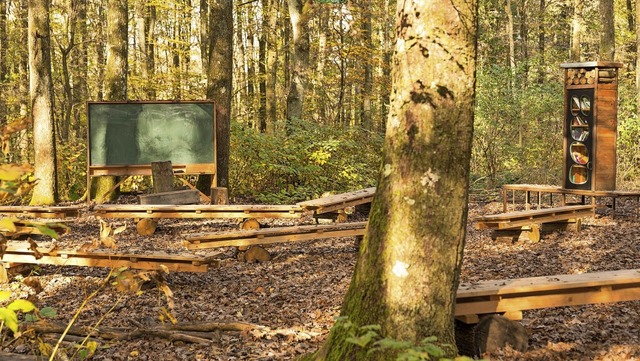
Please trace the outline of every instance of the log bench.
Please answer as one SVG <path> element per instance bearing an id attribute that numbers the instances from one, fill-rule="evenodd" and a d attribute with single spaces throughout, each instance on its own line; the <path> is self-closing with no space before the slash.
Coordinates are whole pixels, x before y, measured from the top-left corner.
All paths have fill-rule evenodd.
<path id="1" fill-rule="evenodd" d="M 501 236 L 513 236 L 514 231 L 518 234 L 522 232 L 526 233 L 529 239 L 536 242 L 540 240 L 541 229 L 543 224 L 565 225 L 570 222 L 576 222 L 578 231 L 580 228 L 580 220 L 585 217 L 589 217 L 594 215 L 594 207 L 591 205 L 576 205 L 574 206 L 567 206 L 530 210 L 509 212 L 492 215 L 479 216 L 473 219 L 477 229 L 490 229 L 494 230 L 494 239 Z"/>

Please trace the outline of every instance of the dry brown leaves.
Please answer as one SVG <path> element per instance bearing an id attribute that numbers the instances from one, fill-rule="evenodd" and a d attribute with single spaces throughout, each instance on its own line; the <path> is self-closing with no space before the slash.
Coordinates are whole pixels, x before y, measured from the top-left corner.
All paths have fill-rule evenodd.
<path id="1" fill-rule="evenodd" d="M 124 294 L 113 287 L 98 295 L 80 315 L 77 326 L 94 326 L 102 318 L 101 325 L 111 327 L 156 326 L 168 321 L 167 310 L 179 323 L 218 322 L 243 322 L 262 326 L 247 332 L 220 331 L 210 335 L 212 341 L 207 345 L 192 344 L 152 337 L 127 341 L 103 342 L 93 360 L 291 360 L 317 349 L 325 339 L 339 310 L 351 277 L 357 254 L 356 242 L 353 238 L 331 239 L 276 245 L 267 248 L 273 257 L 272 262 L 252 264 L 237 262 L 233 248 L 191 252 L 185 249 L 181 241 L 186 234 L 237 229 L 236 222 L 219 220 L 160 220 L 155 234 L 147 237 L 139 236 L 131 220 L 116 220 L 107 226 L 121 233 L 103 231 L 103 237 L 113 237 L 115 243 L 99 247 L 124 253 L 216 255 L 220 260 L 217 267 L 204 274 L 173 273 L 166 276 L 164 286 L 143 288 L 140 294 Z M 617 216 L 612 218 L 610 209 L 599 209 L 597 218 L 586 220 L 582 233 L 563 231 L 544 236 L 539 243 L 523 242 L 515 244 L 497 243 L 490 239 L 488 231 L 477 231 L 469 224 L 462 282 L 633 268 L 639 268 L 640 252 L 637 201 L 619 201 Z M 530 348 L 526 354 L 507 349 L 490 357 L 497 360 L 640 360 L 640 301 L 615 304 L 556 308 L 525 312 L 523 324 L 530 334 Z M 15 282 L 5 286 L 17 290 L 17 296 L 34 300 L 38 307 L 54 307 L 58 313 L 56 323 L 68 322 L 86 296 L 95 290 L 108 274 L 107 269 L 46 266 L 25 283 Z M 69 223 L 72 232 L 57 240 L 59 248 L 77 248 L 88 241 L 101 238 L 98 219 L 88 217 Z M 470 216 L 499 213 L 502 204 L 470 205 Z M 17 340 L 3 351 L 26 353 L 33 352 L 28 340 Z M 265 225 L 273 227 L 295 224 L 290 221 L 274 220 Z M 41 287 L 35 290 L 34 276 Z M 38 247 L 46 247 L 45 242 L 40 239 Z"/>

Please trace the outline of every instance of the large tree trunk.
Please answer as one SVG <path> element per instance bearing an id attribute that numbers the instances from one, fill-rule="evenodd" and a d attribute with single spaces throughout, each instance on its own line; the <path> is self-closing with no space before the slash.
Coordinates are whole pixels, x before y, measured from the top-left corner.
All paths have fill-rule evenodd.
<path id="1" fill-rule="evenodd" d="M 288 0 L 290 20 L 292 28 L 293 52 L 293 59 L 291 71 L 291 78 L 289 92 L 287 98 L 287 121 L 289 122 L 294 119 L 301 119 L 303 114 L 303 108 L 309 62 L 309 55 L 310 43 L 308 23 L 309 19 L 309 14 L 312 5 L 309 0 Z"/>
<path id="2" fill-rule="evenodd" d="M 398 2 L 391 107 L 387 123 L 383 165 L 371 211 L 367 232 L 360 246 L 360 252 L 354 275 L 341 313 L 357 326 L 380 325 L 384 337 L 417 343 L 426 337 L 435 336 L 441 342 L 454 345 L 454 321 L 455 301 L 462 261 L 466 229 L 469 167 L 473 129 L 477 17 L 477 2 L 462 0 L 435 0 L 422 2 Z M 317 355 L 317 359 L 340 360 L 393 360 L 394 351 L 386 350 L 369 355 L 344 339 L 348 336 L 343 329 L 334 327 L 324 349 Z"/>
<path id="3" fill-rule="evenodd" d="M 599 56 L 599 60 L 604 61 L 614 61 L 615 55 L 615 29 L 613 8 L 614 4 L 613 0 L 600 0 L 599 5 L 601 25 L 600 39 Z"/>
<path id="4" fill-rule="evenodd" d="M 128 55 L 128 7 L 127 0 L 109 0 L 107 3 L 107 54 L 104 85 L 105 83 L 105 100 L 110 101 L 127 101 Z M 95 199 L 100 202 L 107 200 L 113 200 L 117 196 L 117 192 L 105 193 L 115 186 L 117 181 L 116 177 L 111 176 L 95 177 Z"/>
<path id="5" fill-rule="evenodd" d="M 46 205 L 55 204 L 57 199 L 56 168 L 56 155 L 54 134 L 53 103 L 53 91 L 51 74 L 49 14 L 49 0 L 30 0 L 28 10 L 28 32 L 30 88 L 33 125 L 35 161 L 35 169 L 34 176 L 38 181 L 34 189 L 30 205 Z"/>

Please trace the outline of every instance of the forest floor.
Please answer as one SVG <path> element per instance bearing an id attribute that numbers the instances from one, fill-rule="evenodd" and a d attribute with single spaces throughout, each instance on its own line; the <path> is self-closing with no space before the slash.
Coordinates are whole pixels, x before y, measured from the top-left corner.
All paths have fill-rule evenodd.
<path id="1" fill-rule="evenodd" d="M 113 220 L 113 227 L 127 225 L 126 229 L 115 237 L 117 248 L 108 252 L 190 254 L 216 257 L 215 266 L 205 273 L 170 273 L 157 283 L 136 293 L 119 290 L 106 268 L 42 266 L 0 287 L 35 303 L 38 308 L 52 307 L 58 314 L 47 322 L 64 327 L 79 310 L 74 326 L 97 326 L 101 331 L 111 328 L 122 333 L 119 340 L 96 337 L 89 339 L 98 345 L 92 360 L 292 360 L 314 351 L 323 343 L 338 314 L 353 271 L 357 255 L 356 239 L 350 237 L 277 244 L 267 248 L 274 258 L 268 263 L 247 263 L 238 261 L 232 247 L 202 251 L 187 251 L 181 242 L 187 234 L 235 229 L 237 225 L 233 220 L 159 220 L 159 228 L 153 236 L 138 236 L 133 220 Z M 540 242 L 521 241 L 516 243 L 493 242 L 488 231 L 478 231 L 469 223 L 461 282 L 640 268 L 639 204 L 632 200 L 619 200 L 614 218 L 611 208 L 599 207 L 596 218 L 586 218 L 582 232 L 558 231 L 544 236 Z M 640 301 L 611 304 L 553 308 L 524 312 L 523 324 L 530 339 L 528 352 L 505 350 L 486 357 L 495 360 L 640 360 Z M 61 332 L 39 333 L 36 339 L 29 333 L 15 339 L 4 330 L 1 351 L 33 355 L 56 344 Z M 75 248 L 99 237 L 99 221 L 90 214 L 68 222 L 72 232 L 56 240 L 60 248 Z M 216 326 L 197 333 L 189 333 L 192 339 L 171 333 L 156 332 L 164 325 L 168 325 L 172 316 L 181 324 Z M 469 219 L 478 215 L 501 213 L 502 203 L 470 203 Z M 82 338 L 77 336 L 69 336 L 58 352 L 71 358 Z M 299 224 L 312 224 L 313 220 L 307 217 L 297 221 L 272 220 L 264 223 L 270 227 Z M 259 326 L 239 331 L 222 330 L 221 325 L 242 326 L 246 323 Z M 46 238 L 38 245 L 46 246 Z"/>

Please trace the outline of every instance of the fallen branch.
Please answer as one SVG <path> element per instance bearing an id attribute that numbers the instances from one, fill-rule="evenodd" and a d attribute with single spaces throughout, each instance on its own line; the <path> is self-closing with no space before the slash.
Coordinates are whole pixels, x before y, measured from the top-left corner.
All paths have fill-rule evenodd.
<path id="1" fill-rule="evenodd" d="M 90 337 L 99 338 L 106 340 L 130 340 L 152 336 L 167 339 L 171 341 L 178 341 L 201 344 L 210 343 L 214 336 L 211 332 L 220 331 L 243 332 L 247 333 L 253 330 L 259 330 L 264 333 L 268 328 L 264 326 L 240 322 L 231 322 L 227 323 L 215 322 L 202 322 L 204 323 L 172 324 L 146 327 L 100 327 L 96 328 L 89 326 L 73 326 L 67 329 L 66 335 L 83 336 L 89 335 Z M 27 326 L 28 329 L 41 334 L 62 334 L 68 326 L 49 323 L 41 322 Z"/>

